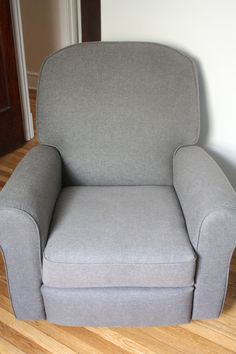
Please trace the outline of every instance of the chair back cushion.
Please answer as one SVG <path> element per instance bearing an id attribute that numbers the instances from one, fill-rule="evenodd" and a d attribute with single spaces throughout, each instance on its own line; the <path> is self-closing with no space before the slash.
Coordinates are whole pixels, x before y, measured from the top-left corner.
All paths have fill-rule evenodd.
<path id="1" fill-rule="evenodd" d="M 80 43 L 63 49 L 46 59 L 41 71 L 38 93 L 37 119 L 38 135 L 40 143 L 56 147 L 62 156 L 65 185 L 172 185 L 172 160 L 175 149 L 181 145 L 195 144 L 199 136 L 199 113 L 198 90 L 196 71 L 192 59 L 173 49 L 159 44 L 131 42 Z"/>

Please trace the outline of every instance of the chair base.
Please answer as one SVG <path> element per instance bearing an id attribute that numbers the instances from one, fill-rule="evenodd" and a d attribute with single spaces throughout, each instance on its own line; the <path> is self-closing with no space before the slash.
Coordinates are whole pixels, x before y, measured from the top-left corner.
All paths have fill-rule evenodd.
<path id="1" fill-rule="evenodd" d="M 89 326 L 128 327 L 157 326 L 172 325 L 180 323 L 186 323 L 191 320 L 193 293 L 193 287 L 179 288 L 89 288 L 71 289 L 53 288 L 42 285 L 42 292 L 44 300 L 47 320 L 54 323 L 70 326 Z"/>

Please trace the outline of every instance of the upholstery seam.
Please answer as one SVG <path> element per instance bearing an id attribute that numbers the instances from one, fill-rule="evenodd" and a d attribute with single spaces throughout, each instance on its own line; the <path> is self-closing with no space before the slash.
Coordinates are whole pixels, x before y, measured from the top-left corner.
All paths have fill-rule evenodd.
<path id="1" fill-rule="evenodd" d="M 224 289 L 224 294 L 222 300 L 222 301 L 220 309 L 220 314 L 221 314 L 223 310 L 226 297 L 227 293 L 228 284 L 230 268 L 230 265 L 235 248 L 236 250 L 236 245 L 231 252 L 231 254 L 228 261 L 227 266 L 227 273 Z"/>
<path id="2" fill-rule="evenodd" d="M 216 212 L 223 211 L 232 210 L 236 210 L 236 205 L 235 207 L 225 204 L 224 206 L 224 204 L 216 208 L 211 210 L 209 213 L 204 216 L 200 224 L 198 232 L 198 237 L 196 247 L 197 252 L 198 250 L 198 249 L 201 237 L 201 233 L 203 226 L 203 225 L 205 221 L 208 217 Z"/>
<path id="3" fill-rule="evenodd" d="M 12 295 L 9 275 L 7 262 L 6 259 L 2 246 L 0 244 L 0 250 L 2 254 L 4 262 L 5 269 L 7 282 L 7 287 L 8 293 L 10 300 L 14 315 L 15 315 L 15 318 L 16 316 L 17 318 L 16 313 L 13 302 Z"/>
<path id="4" fill-rule="evenodd" d="M 191 150 L 191 148 L 199 150 L 205 156 L 210 159 L 217 170 L 223 178 L 228 187 L 230 188 L 234 195 L 235 195 L 235 191 L 223 171 L 217 163 L 209 153 L 199 146 L 194 145 L 196 146 L 181 146 L 175 151 L 173 161 L 173 168 L 174 168 L 176 161 L 175 157 L 179 151 L 180 155 L 181 153 L 180 149 L 183 149 L 182 152 L 183 154 L 184 149 L 190 147 Z M 218 211 L 221 210 L 227 209 L 234 210 L 236 209 L 236 206 L 231 205 L 226 203 L 227 204 L 223 204 L 216 208 L 212 208 L 202 219 L 199 226 L 198 230 L 198 234 L 197 241 L 195 249 L 198 250 L 200 240 L 201 232 L 205 219 L 213 213 Z M 173 175 L 173 185 L 175 184 L 174 181 L 175 183 L 174 173 Z M 186 221 L 186 217 L 185 215 L 183 211 L 183 213 Z M 179 199 L 179 197 L 177 191 L 176 192 L 176 193 Z M 174 185 L 175 191 L 176 189 Z M 180 203 L 182 205 L 181 200 Z"/>
<path id="5" fill-rule="evenodd" d="M 236 193 L 234 189 L 229 181 L 229 180 L 225 174 L 222 169 L 215 160 L 206 150 L 201 147 L 197 145 L 182 145 L 177 148 L 174 154 L 174 158 L 177 153 L 177 152 L 181 150 L 181 148 L 191 148 L 195 149 L 200 150 L 203 154 L 204 155 L 211 160 L 213 164 L 216 168 L 227 184 L 230 188 L 234 195 L 235 194 L 236 196 Z"/>
<path id="6" fill-rule="evenodd" d="M 29 220 L 33 221 L 34 226 L 36 231 L 38 243 L 39 243 L 39 247 L 40 253 L 39 251 L 40 259 L 40 265 L 41 263 L 41 235 L 39 226 L 37 221 L 36 221 L 34 216 L 32 215 L 27 211 L 23 209 L 16 207 L 0 207 L 0 211 L 15 211 L 28 217 Z"/>
<path id="7" fill-rule="evenodd" d="M 77 291 L 91 289 L 93 290 L 98 289 L 102 289 L 106 291 L 109 289 L 114 289 L 112 288 L 119 289 L 128 289 L 126 288 L 134 289 L 154 289 L 176 289 L 186 289 L 191 288 L 193 289 L 192 291 L 194 292 L 194 287 L 192 282 L 190 285 L 186 285 L 180 286 L 178 283 L 178 286 L 168 285 L 163 286 L 161 285 L 109 285 L 94 285 L 96 286 L 90 285 L 84 285 L 74 286 L 71 284 L 67 287 L 63 287 L 57 286 L 54 282 L 52 286 L 46 282 L 42 284 L 41 289 L 45 288 L 50 289 L 54 289 L 58 291 L 63 290 L 61 291 L 66 290 L 66 291 L 71 290 L 79 290 Z"/>
<path id="8" fill-rule="evenodd" d="M 143 44 L 165 48 L 176 53 L 177 53 L 190 62 L 192 69 L 196 91 L 196 95 L 197 107 L 196 111 L 197 115 L 197 119 L 198 123 L 197 132 L 193 142 L 193 145 L 197 143 L 199 139 L 200 133 L 200 106 L 199 87 L 197 71 L 196 64 L 192 58 L 181 51 L 177 49 L 167 45 L 159 43 L 151 42 L 147 42 L 139 41 L 141 42 L 129 41 L 120 41 L 116 42 L 109 41 L 105 42 L 90 42 L 89 44 L 85 42 L 83 43 L 77 43 L 67 46 L 66 49 L 68 49 L 79 45 L 84 47 L 93 44 L 98 46 L 101 45 L 122 44 Z M 37 101 L 36 110 L 36 119 L 37 135 L 39 143 L 44 144 L 48 146 L 54 147 L 57 149 L 59 148 L 54 145 L 51 145 L 47 143 L 43 143 L 41 139 L 39 126 L 38 115 L 39 88 L 40 88 L 42 74 L 45 64 L 51 60 L 51 58 L 58 56 L 61 52 L 65 51 L 65 48 L 62 48 L 57 51 L 51 54 L 45 58 L 41 66 L 39 74 L 39 78 L 37 88 L 37 92 L 36 103 Z M 187 146 L 192 144 L 186 143 Z M 180 147 L 186 145 L 180 145 Z M 176 150 L 179 148 L 177 147 Z"/>
<path id="9" fill-rule="evenodd" d="M 195 263 L 197 259 L 197 257 L 194 257 L 192 261 L 169 263 L 76 263 L 62 262 L 54 261 L 47 257 L 44 252 L 43 257 L 44 259 L 49 262 L 58 264 L 73 265 L 87 265 L 91 266 L 94 265 L 105 266 L 114 265 L 118 266 L 135 265 L 171 265 L 188 264 Z"/>
<path id="10" fill-rule="evenodd" d="M 213 210 L 206 215 L 202 221 L 199 229 L 198 240 L 195 250 L 198 251 L 198 249 L 201 237 L 201 229 L 202 231 L 203 224 L 208 217 L 212 214 L 219 211 L 224 210 L 228 210 L 232 211 L 236 210 L 236 207 L 229 206 L 225 205 L 222 205 L 222 206 Z M 230 263 L 235 249 L 236 249 L 236 246 L 234 246 L 232 252 L 231 250 L 230 256 L 227 263 L 227 271 L 224 287 L 224 295 L 223 295 L 220 307 L 219 315 L 222 313 L 224 306 L 226 296 L 227 292 L 228 283 L 230 267 Z M 193 313 L 194 311 L 194 305 L 193 307 Z M 197 287 L 197 281 L 196 284 L 196 289 Z"/>
<path id="11" fill-rule="evenodd" d="M 134 289 L 136 290 L 137 288 L 142 289 L 154 289 L 160 291 L 164 289 L 165 292 L 165 289 L 176 291 L 177 290 L 191 290 L 191 293 L 195 292 L 194 291 L 194 287 L 193 285 L 179 286 L 174 287 L 172 286 L 165 287 L 153 286 L 108 286 L 105 287 L 97 286 L 90 287 L 92 286 L 86 287 L 68 287 L 60 288 L 55 286 L 51 286 L 44 284 L 42 284 L 42 288 L 41 286 L 42 292 L 45 287 L 47 291 L 52 291 L 56 290 L 56 291 L 60 290 L 65 291 L 71 291 L 69 290 L 76 291 L 80 291 L 93 289 L 94 290 L 96 289 L 101 290 L 106 289 L 106 291 L 112 289 L 123 289 L 121 290 L 128 289 L 132 290 Z"/>
<path id="12" fill-rule="evenodd" d="M 184 147 L 191 147 L 197 144 L 199 140 L 200 136 L 201 123 L 200 106 L 200 91 L 199 86 L 198 73 L 195 61 L 189 56 L 185 55 L 184 55 L 186 59 L 188 59 L 190 62 L 192 66 L 192 68 L 196 92 L 196 98 L 197 106 L 196 111 L 198 124 L 197 128 L 197 132 L 194 140 L 192 143 L 188 143 L 177 146 L 173 154 L 173 160 L 178 150 Z"/>
<path id="13" fill-rule="evenodd" d="M 8 208 L 5 208 L 1 207 L 0 209 L 0 213 L 2 211 L 16 211 L 16 212 L 25 216 L 31 221 L 33 225 L 36 232 L 36 237 L 38 245 L 38 249 L 39 265 L 41 276 L 41 285 L 42 283 L 42 268 L 41 249 L 41 235 L 38 223 L 37 222 L 32 215 L 27 212 L 27 211 L 17 208 L 12 207 Z M 1 245 L 0 246 L 3 254 L 5 265 L 6 265 L 7 281 L 9 288 L 8 287 L 9 290 L 10 298 L 13 310 L 16 315 L 16 312 L 13 305 L 13 304 L 11 292 L 11 287 L 10 283 L 11 283 L 10 279 L 8 276 L 9 272 L 8 271 L 8 266 L 7 261 L 5 256 L 4 251 Z M 43 305 L 43 309 L 45 317 L 46 318 L 44 303 L 42 301 Z"/>
<path id="14" fill-rule="evenodd" d="M 197 142 L 199 141 L 200 133 L 200 127 L 201 123 L 200 118 L 200 102 L 199 91 L 199 87 L 198 74 L 195 61 L 191 58 L 187 56 L 185 56 L 190 62 L 192 66 L 193 75 L 194 79 L 196 96 L 195 98 L 196 98 L 197 105 L 196 109 L 197 117 L 198 121 L 197 132 L 193 145 L 198 143 Z"/>

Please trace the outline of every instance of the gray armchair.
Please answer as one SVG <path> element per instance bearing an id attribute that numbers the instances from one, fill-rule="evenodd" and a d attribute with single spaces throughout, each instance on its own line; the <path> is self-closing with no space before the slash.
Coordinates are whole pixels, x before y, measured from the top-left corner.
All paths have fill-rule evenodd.
<path id="1" fill-rule="evenodd" d="M 154 326 L 188 322 L 192 319 L 218 318 L 223 308 L 230 259 L 236 244 L 236 195 L 222 171 L 205 151 L 196 145 L 199 137 L 199 105 L 197 73 L 192 59 L 171 48 L 162 45 L 146 43 L 91 43 L 71 46 L 54 54 L 45 61 L 41 73 L 38 94 L 37 123 L 40 145 L 31 150 L 18 166 L 0 195 L 0 245 L 4 256 L 12 305 L 17 319 L 43 319 L 64 325 L 95 326 Z"/>

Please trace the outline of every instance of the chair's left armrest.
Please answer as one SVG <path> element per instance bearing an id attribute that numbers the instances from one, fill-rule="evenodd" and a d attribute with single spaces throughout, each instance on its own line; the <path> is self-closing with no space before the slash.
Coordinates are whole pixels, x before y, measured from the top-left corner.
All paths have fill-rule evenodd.
<path id="1" fill-rule="evenodd" d="M 38 145 L 29 152 L 17 167 L 0 194 L 0 245 L 4 258 L 8 280 L 9 292 L 16 317 L 22 319 L 42 319 L 45 317 L 44 308 L 41 291 L 42 278 L 41 273 L 41 255 L 47 241 L 48 232 L 55 203 L 61 188 L 61 158 L 58 152 L 55 148 L 43 145 Z"/>
<path id="2" fill-rule="evenodd" d="M 201 148 L 197 146 L 187 146 L 179 148 L 174 156 L 173 168 L 174 186 L 180 202 L 184 215 L 190 240 L 198 256 L 193 307 L 192 319 L 201 319 L 218 317 L 223 307 L 227 284 L 229 265 L 236 243 L 236 194 L 223 172 L 212 158 Z"/>

